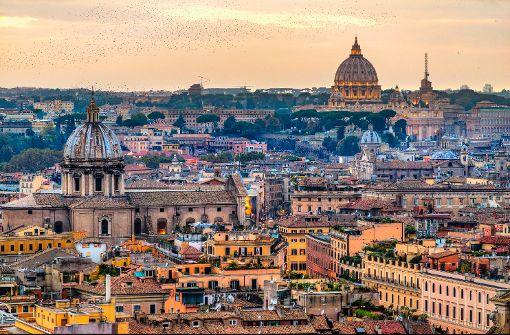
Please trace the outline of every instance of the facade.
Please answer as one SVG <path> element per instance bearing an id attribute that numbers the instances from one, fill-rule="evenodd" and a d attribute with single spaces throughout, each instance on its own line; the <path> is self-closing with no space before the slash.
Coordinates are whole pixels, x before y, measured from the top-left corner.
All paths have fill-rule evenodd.
<path id="1" fill-rule="evenodd" d="M 362 251 L 364 246 L 377 242 L 389 240 L 393 239 L 399 241 L 403 241 L 404 237 L 404 224 L 401 222 L 389 222 L 385 223 L 379 222 L 374 223 L 370 222 L 363 222 L 360 226 L 353 228 L 346 228 L 341 232 L 335 232 L 331 234 L 332 250 L 337 263 L 342 258 L 346 256 L 352 256 Z M 339 265 L 336 270 L 334 265 L 334 271 L 338 271 Z"/>
<path id="2" fill-rule="evenodd" d="M 391 306 L 396 309 L 404 307 L 414 310 L 420 314 L 422 313 L 421 298 L 421 281 L 420 272 L 421 268 L 420 264 L 415 264 L 404 262 L 394 259 L 385 259 L 368 254 L 363 257 L 363 272 L 362 283 L 368 287 L 376 289 L 379 293 L 379 303 L 387 308 Z"/>
<path id="3" fill-rule="evenodd" d="M 286 264 L 285 268 L 287 272 L 296 272 L 305 274 L 307 270 L 307 248 L 306 235 L 312 233 L 325 234 L 329 233 L 331 224 L 326 221 L 322 221 L 320 217 L 314 216 L 298 217 L 293 217 L 278 222 L 279 226 L 279 231 L 287 243 Z"/>
<path id="4" fill-rule="evenodd" d="M 332 266 L 331 257 L 332 253 L 331 246 L 331 238 L 329 235 L 319 234 L 306 234 L 307 268 L 307 274 L 312 278 L 332 278 Z"/>
<path id="5" fill-rule="evenodd" d="M 473 276 L 435 270 L 425 269 L 422 274 L 422 294 L 421 301 L 423 312 L 429 315 L 429 322 L 436 327 L 440 327 L 448 333 L 465 334 L 485 334 L 492 326 L 491 315 L 495 310 L 495 306 L 493 300 L 499 293 L 510 289 L 510 284 L 506 283 L 478 278 Z"/>
<path id="6" fill-rule="evenodd" d="M 334 84 L 331 89 L 331 95 L 329 101 L 329 107 L 339 107 L 349 103 L 381 103 L 381 87 L 378 82 L 377 72 L 371 63 L 362 55 L 361 50 L 356 37 L 350 53 L 349 57 L 341 63 L 336 72 L 335 77 Z"/>
<path id="7" fill-rule="evenodd" d="M 71 114 L 74 110 L 74 103 L 70 101 L 63 101 L 58 99 L 56 100 L 40 102 L 35 102 L 33 107 L 37 110 L 38 109 L 43 111 L 43 112 L 52 116 L 57 116 L 65 114 Z"/>

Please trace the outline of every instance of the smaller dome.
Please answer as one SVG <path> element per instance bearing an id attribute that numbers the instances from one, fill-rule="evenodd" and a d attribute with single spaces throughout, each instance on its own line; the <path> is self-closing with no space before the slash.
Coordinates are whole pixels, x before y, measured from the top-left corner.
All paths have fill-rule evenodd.
<path id="1" fill-rule="evenodd" d="M 404 97 L 398 86 L 397 85 L 390 95 L 389 98 L 390 101 L 404 101 Z"/>
<path id="2" fill-rule="evenodd" d="M 437 151 L 433 153 L 430 157 L 430 159 L 435 160 L 454 160 L 458 159 L 458 157 L 453 151 L 449 150 L 445 150 L 443 151 Z"/>
<path id="3" fill-rule="evenodd" d="M 371 128 L 373 127 L 369 127 L 369 129 L 363 133 L 360 144 L 381 144 L 382 142 L 380 137 L 377 132 L 376 132 Z"/>

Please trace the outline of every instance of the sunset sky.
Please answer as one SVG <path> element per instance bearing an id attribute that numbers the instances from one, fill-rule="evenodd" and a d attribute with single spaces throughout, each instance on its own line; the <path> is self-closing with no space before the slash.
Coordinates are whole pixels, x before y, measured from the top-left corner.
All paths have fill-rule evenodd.
<path id="1" fill-rule="evenodd" d="M 423 74 L 424 53 L 429 52 L 430 79 L 436 89 L 457 88 L 464 83 L 479 91 L 485 83 L 492 83 L 497 91 L 510 88 L 510 1 L 502 0 L 424 0 L 349 0 L 251 0 L 241 1 L 107 0 L 0 0 L 0 87 L 28 86 L 69 88 L 94 86 L 106 90 L 182 89 L 200 81 L 199 76 L 207 78 L 206 87 L 233 87 L 247 85 L 255 88 L 332 86 L 335 70 L 348 55 L 356 34 L 363 54 L 375 67 L 383 89 L 397 85 L 407 89 L 416 89 Z"/>

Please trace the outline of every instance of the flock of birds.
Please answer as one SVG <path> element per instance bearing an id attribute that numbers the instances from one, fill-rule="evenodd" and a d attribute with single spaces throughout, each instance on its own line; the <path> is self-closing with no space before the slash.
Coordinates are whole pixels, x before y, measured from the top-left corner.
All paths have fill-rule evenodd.
<path id="1" fill-rule="evenodd" d="M 39 22 L 52 25 L 51 35 L 29 37 L 31 45 L 22 47 L 8 46 L 0 48 L 0 73 L 7 70 L 13 72 L 20 69 L 33 71 L 34 75 L 41 73 L 41 68 L 61 68 L 82 72 L 91 71 L 93 64 L 106 63 L 114 65 L 122 60 L 123 64 L 130 64 L 130 58 L 144 57 L 149 63 L 153 57 L 171 59 L 172 52 L 180 54 L 226 52 L 232 48 L 240 48 L 253 41 L 301 39 L 307 40 L 333 33 L 338 35 L 353 28 L 338 21 L 326 22 L 320 19 L 323 15 L 353 17 L 378 22 L 391 20 L 395 17 L 378 9 L 371 13 L 366 10 L 359 9 L 356 0 L 346 5 L 331 1 L 308 7 L 296 7 L 290 2 L 284 17 L 297 25 L 302 24 L 301 20 L 305 15 L 312 29 L 294 29 L 286 25 L 270 24 L 257 24 L 242 17 L 195 19 L 197 6 L 204 6 L 204 1 L 190 0 L 177 2 L 168 2 L 161 0 L 113 0 L 76 8 L 71 4 L 66 5 L 63 1 L 55 11 L 54 17 L 42 18 Z M 216 2 L 212 8 L 242 9 L 237 2 L 225 1 L 222 3 Z M 255 13 L 264 13 L 263 8 Z"/>

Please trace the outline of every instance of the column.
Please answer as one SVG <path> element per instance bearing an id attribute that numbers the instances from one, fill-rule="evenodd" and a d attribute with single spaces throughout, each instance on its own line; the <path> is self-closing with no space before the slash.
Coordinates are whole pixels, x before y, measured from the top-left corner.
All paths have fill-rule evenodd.
<path id="1" fill-rule="evenodd" d="M 64 172 L 62 172 L 61 179 L 61 189 L 63 194 L 66 195 L 67 193 L 67 174 Z"/>
<path id="2" fill-rule="evenodd" d="M 86 174 L 82 173 L 81 178 L 81 195 L 84 196 L 86 195 L 86 189 L 85 191 L 86 185 L 86 180 L 85 175 Z"/>
<path id="3" fill-rule="evenodd" d="M 109 195 L 110 186 L 111 174 L 105 174 L 103 179 L 104 191 L 104 195 L 107 196 Z"/>
<path id="4" fill-rule="evenodd" d="M 88 175 L 89 184 L 88 182 L 89 186 L 89 187 L 88 191 L 86 195 L 93 195 L 93 189 L 94 191 L 93 186 L 94 186 L 93 183 L 93 175 L 94 174 L 90 173 Z"/>

